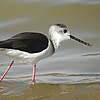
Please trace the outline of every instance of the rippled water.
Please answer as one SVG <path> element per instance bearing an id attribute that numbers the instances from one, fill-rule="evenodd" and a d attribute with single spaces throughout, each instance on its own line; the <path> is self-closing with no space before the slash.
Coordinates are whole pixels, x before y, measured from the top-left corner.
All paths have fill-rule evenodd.
<path id="1" fill-rule="evenodd" d="M 34 88 L 30 88 L 34 90 L 27 89 L 27 85 L 31 82 L 32 72 L 32 68 L 33 66 L 24 65 L 15 63 L 5 78 L 1 84 L 0 82 L 0 97 L 2 100 L 6 100 L 7 98 L 13 100 L 18 100 L 16 99 L 23 100 L 45 100 L 50 99 L 48 100 L 53 100 L 53 99 L 55 95 L 56 98 L 54 100 L 58 99 L 59 95 L 64 92 L 66 95 L 66 90 L 68 94 L 69 93 L 71 92 L 72 93 L 75 89 L 76 91 L 76 85 L 72 85 L 72 84 L 87 83 L 99 82 L 100 78 L 100 60 L 99 62 L 100 56 L 100 45 L 99 47 L 100 39 L 100 27 L 99 29 L 100 23 L 100 1 L 98 0 L 43 0 L 5 0 L 0 2 L 0 40 L 3 40 L 16 34 L 22 32 L 28 31 L 41 32 L 47 35 L 48 35 L 48 29 L 50 25 L 57 23 L 63 23 L 69 26 L 70 30 L 71 30 L 71 34 L 84 40 L 92 44 L 93 45 L 92 47 L 88 47 L 76 42 L 72 40 L 68 40 L 62 43 L 58 51 L 51 57 L 45 59 L 41 61 L 37 64 L 36 81 L 37 84 L 35 84 Z M 0 55 L 0 76 L 1 76 L 9 65 L 12 60 L 12 59 L 1 54 Z M 61 97 L 64 97 L 64 96 L 61 95 Z M 63 98 L 63 100 L 67 99 Z"/>

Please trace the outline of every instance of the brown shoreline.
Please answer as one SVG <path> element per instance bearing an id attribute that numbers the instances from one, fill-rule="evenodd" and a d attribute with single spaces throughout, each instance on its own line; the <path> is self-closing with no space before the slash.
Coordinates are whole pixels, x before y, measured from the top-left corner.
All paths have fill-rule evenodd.
<path id="1" fill-rule="evenodd" d="M 68 93 L 68 91 L 66 92 L 65 90 L 65 94 L 63 91 L 63 93 L 56 96 L 49 100 L 100 100 L 100 82 L 96 82 L 98 83 L 89 83 L 81 84 L 69 85 L 70 89 Z"/>
<path id="2" fill-rule="evenodd" d="M 21 92 L 17 93 L 17 95 L 14 94 L 16 93 L 9 95 L 5 95 L 4 97 L 1 93 L 1 97 L 0 100 L 100 100 L 100 82 L 95 82 L 97 83 L 86 83 L 82 84 L 84 83 L 80 84 L 54 84 L 38 83 L 34 85 L 36 86 L 31 86 L 31 87 L 26 89 Z"/>

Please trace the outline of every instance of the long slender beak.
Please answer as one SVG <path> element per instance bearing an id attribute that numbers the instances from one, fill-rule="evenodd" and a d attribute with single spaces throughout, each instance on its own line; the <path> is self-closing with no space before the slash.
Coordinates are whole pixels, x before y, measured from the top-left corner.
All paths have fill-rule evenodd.
<path id="1" fill-rule="evenodd" d="M 88 46 L 93 46 L 91 44 L 79 39 L 80 38 L 77 38 L 72 35 L 70 35 L 70 38 L 75 40 L 79 42 Z"/>

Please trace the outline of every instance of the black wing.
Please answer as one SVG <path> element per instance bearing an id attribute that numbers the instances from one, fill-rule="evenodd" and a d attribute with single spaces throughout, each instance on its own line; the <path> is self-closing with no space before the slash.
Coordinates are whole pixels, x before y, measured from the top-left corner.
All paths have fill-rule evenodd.
<path id="1" fill-rule="evenodd" d="M 21 33 L 14 36 L 9 39 L 8 39 L 4 41 L 0 41 L 0 48 L 13 49 L 23 51 L 30 53 L 37 53 L 42 51 L 47 48 L 48 44 L 48 38 L 44 35 L 40 33 L 25 32 L 23 33 Z"/>

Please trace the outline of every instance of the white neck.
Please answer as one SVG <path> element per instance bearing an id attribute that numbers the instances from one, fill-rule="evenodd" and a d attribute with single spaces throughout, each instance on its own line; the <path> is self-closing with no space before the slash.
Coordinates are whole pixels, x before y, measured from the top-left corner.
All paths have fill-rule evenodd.
<path id="1" fill-rule="evenodd" d="M 60 43 L 62 40 L 61 34 L 60 36 L 56 31 L 55 33 L 51 34 L 50 33 L 50 37 L 55 49 L 55 52 L 59 47 Z"/>

